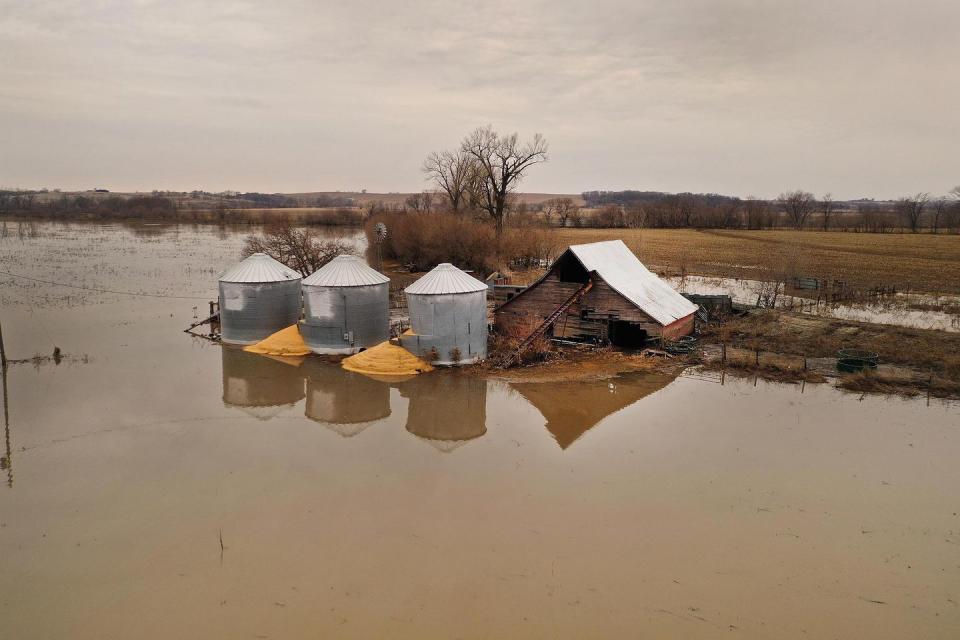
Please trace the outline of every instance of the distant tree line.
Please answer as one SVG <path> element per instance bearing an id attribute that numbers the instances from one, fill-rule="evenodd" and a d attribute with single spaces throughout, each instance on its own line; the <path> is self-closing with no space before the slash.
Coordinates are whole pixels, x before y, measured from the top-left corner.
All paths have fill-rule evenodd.
<path id="1" fill-rule="evenodd" d="M 295 212 L 296 223 L 304 225 L 362 225 L 363 211 L 354 207 L 330 204 L 351 200 L 347 198 L 321 196 L 314 198 L 296 199 L 276 194 L 223 192 L 219 194 L 164 192 L 129 196 L 113 195 L 100 191 L 92 191 L 81 194 L 63 194 L 58 192 L 15 190 L 0 190 L 0 215 L 34 218 L 72 220 L 92 219 L 129 220 L 136 219 L 178 222 L 210 222 L 224 224 L 261 224 L 276 221 L 278 213 L 266 210 L 316 206 L 317 210 Z"/>
<path id="2" fill-rule="evenodd" d="M 154 195 L 92 197 L 83 195 L 63 195 L 51 198 L 38 198 L 38 192 L 16 191 L 0 191 L 0 214 L 60 218 L 90 217 L 95 218 L 131 218 L 176 219 L 178 210 L 176 202 L 170 198 Z"/>
<path id="3" fill-rule="evenodd" d="M 872 200 L 837 202 L 829 193 L 819 197 L 802 190 L 784 192 L 774 200 L 730 197 L 717 194 L 667 193 L 644 191 L 586 191 L 581 195 L 592 213 L 575 216 L 572 225 L 608 228 L 695 228 L 766 229 L 779 228 L 837 230 L 881 233 L 899 231 L 960 232 L 960 185 L 947 196 L 933 199 L 925 192 L 891 201 L 879 203 Z M 544 219 L 550 223 L 550 203 L 544 203 Z M 565 220 L 560 226 L 569 226 Z"/>

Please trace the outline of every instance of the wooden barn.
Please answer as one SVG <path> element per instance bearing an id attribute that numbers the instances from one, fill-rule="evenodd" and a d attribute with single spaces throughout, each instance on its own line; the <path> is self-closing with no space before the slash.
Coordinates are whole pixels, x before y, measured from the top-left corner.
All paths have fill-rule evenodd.
<path id="1" fill-rule="evenodd" d="M 502 305 L 495 312 L 495 325 L 498 331 L 519 336 L 541 331 L 552 337 L 574 340 L 609 340 L 613 345 L 633 348 L 642 347 L 647 339 L 661 336 L 667 339 L 674 339 L 690 334 L 694 328 L 694 317 L 697 307 L 644 266 L 621 240 L 610 241 L 570 246 L 551 266 L 543 277 Z"/>

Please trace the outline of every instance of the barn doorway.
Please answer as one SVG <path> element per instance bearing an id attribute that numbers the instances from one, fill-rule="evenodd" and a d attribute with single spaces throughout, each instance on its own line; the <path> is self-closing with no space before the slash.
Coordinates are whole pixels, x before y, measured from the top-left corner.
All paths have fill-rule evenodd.
<path id="1" fill-rule="evenodd" d="M 647 331 L 635 323 L 621 320 L 611 320 L 609 326 L 609 338 L 612 345 L 619 347 L 629 349 L 639 349 L 644 348 L 648 337 Z"/>

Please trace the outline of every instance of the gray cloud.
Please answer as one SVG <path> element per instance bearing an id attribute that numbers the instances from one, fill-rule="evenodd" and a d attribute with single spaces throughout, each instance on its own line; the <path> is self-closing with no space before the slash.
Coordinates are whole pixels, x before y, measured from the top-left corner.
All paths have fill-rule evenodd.
<path id="1" fill-rule="evenodd" d="M 958 87 L 954 69 L 960 49 L 954 32 L 960 11 L 956 2 L 868 0 L 839 2 L 688 1 L 461 3 L 420 0 L 402 3 L 360 2 L 12 2 L 0 0 L 0 185 L 34 187 L 188 188 L 281 190 L 332 189 L 414 190 L 422 186 L 419 161 L 431 150 L 452 146 L 475 125 L 489 123 L 504 131 L 542 132 L 551 143 L 551 162 L 532 173 L 525 190 L 571 192 L 593 188 L 636 188 L 766 195 L 797 187 L 849 197 L 888 197 L 921 190 L 942 193 L 960 181 L 956 160 Z"/>

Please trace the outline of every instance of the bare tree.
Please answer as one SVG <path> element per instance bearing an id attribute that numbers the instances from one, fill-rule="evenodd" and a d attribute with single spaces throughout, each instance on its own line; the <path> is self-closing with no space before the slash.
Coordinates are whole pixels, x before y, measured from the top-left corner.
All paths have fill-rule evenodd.
<path id="1" fill-rule="evenodd" d="M 404 204 L 405 208 L 413 211 L 424 212 L 430 212 L 433 208 L 433 200 L 434 194 L 428 191 L 422 191 L 424 192 L 412 194 L 405 199 Z"/>
<path id="2" fill-rule="evenodd" d="M 571 198 L 567 197 L 550 199 L 544 203 L 544 212 L 549 224 L 550 219 L 546 215 L 549 206 L 552 215 L 556 216 L 560 227 L 565 227 L 570 219 L 572 213 L 576 206 Z"/>
<path id="3" fill-rule="evenodd" d="M 246 257 L 256 253 L 265 253 L 304 276 L 308 276 L 337 256 L 354 253 L 354 249 L 349 245 L 340 241 L 325 240 L 311 230 L 295 228 L 288 220 L 283 220 L 265 229 L 263 235 L 247 235 L 241 256 Z"/>
<path id="4" fill-rule="evenodd" d="M 949 192 L 950 197 L 954 200 L 953 205 L 948 212 L 948 222 L 950 227 L 953 228 L 955 233 L 960 233 L 960 185 L 958 185 Z"/>
<path id="5" fill-rule="evenodd" d="M 932 202 L 932 210 L 931 229 L 934 234 L 938 233 L 941 221 L 945 218 L 945 213 L 947 213 L 950 203 L 945 197 L 940 197 Z"/>
<path id="6" fill-rule="evenodd" d="M 451 211 L 456 214 L 467 204 L 473 183 L 477 175 L 476 166 L 473 156 L 465 150 L 461 149 L 455 152 L 448 151 L 431 153 L 423 163 L 422 170 L 447 197 Z"/>
<path id="7" fill-rule="evenodd" d="M 488 126 L 478 128 L 464 139 L 461 146 L 461 151 L 469 154 L 476 163 L 477 175 L 474 185 L 473 195 L 477 205 L 488 214 L 495 226 L 497 236 L 502 235 L 507 209 L 508 197 L 515 189 L 527 170 L 532 166 L 547 160 L 547 143 L 540 134 L 535 134 L 532 140 L 521 145 L 517 133 L 502 136 Z"/>
<path id="8" fill-rule="evenodd" d="M 547 226 L 551 226 L 553 218 L 556 213 L 556 207 L 553 200 L 547 200 L 540 205 L 540 211 L 544 221 Z"/>
<path id="9" fill-rule="evenodd" d="M 924 210 L 929 198 L 929 194 L 925 193 L 917 193 L 915 196 L 900 198 L 896 204 L 896 210 L 904 225 L 914 233 L 918 232 Z"/>
<path id="10" fill-rule="evenodd" d="M 791 191 L 792 192 L 781 193 L 777 199 L 777 203 L 786 214 L 790 222 L 798 229 L 802 229 L 816 204 L 816 200 L 813 194 L 801 190 Z"/>
<path id="11" fill-rule="evenodd" d="M 582 208 L 578 206 L 573 206 L 570 210 L 568 215 L 571 226 L 576 228 L 580 228 L 583 224 L 583 212 Z"/>
<path id="12" fill-rule="evenodd" d="M 829 230 L 831 217 L 835 209 L 835 203 L 832 198 L 832 194 L 826 192 L 819 202 L 820 211 L 823 217 L 823 230 L 825 231 Z"/>
<path id="13" fill-rule="evenodd" d="M 744 207 L 746 215 L 746 223 L 748 229 L 760 229 L 769 226 L 770 222 L 770 202 L 762 199 L 758 199 L 753 196 L 748 196 L 744 203 Z"/>

